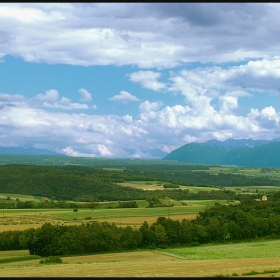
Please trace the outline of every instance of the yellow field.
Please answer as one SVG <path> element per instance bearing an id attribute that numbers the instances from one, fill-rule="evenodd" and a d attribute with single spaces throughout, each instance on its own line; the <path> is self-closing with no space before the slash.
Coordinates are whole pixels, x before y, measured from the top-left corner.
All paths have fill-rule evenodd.
<path id="1" fill-rule="evenodd" d="M 12 215 L 8 216 L 0 217 L 0 232 L 4 231 L 13 230 L 22 230 L 30 228 L 37 228 L 41 227 L 44 223 L 59 224 L 70 225 L 75 224 L 79 224 L 89 222 L 84 220 L 80 221 L 65 221 L 56 219 L 50 216 L 35 217 L 26 215 L 27 216 L 13 216 Z M 95 218 L 93 221 L 114 223 L 118 226 L 125 226 L 129 225 L 135 228 L 136 226 L 137 228 L 145 221 L 150 224 L 157 221 L 158 216 L 149 216 L 147 217 L 123 217 Z M 193 213 L 189 214 L 179 214 L 170 216 L 172 219 L 181 221 L 183 219 L 195 219 L 197 214 Z"/>

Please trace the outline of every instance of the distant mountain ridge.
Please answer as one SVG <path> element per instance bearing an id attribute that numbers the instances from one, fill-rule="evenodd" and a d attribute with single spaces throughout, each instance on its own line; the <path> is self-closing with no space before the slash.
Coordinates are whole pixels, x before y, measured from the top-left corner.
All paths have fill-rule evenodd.
<path id="1" fill-rule="evenodd" d="M 219 141 L 214 139 L 203 143 L 196 143 L 196 142 L 187 144 L 173 151 L 162 159 L 165 160 L 175 160 L 179 162 L 183 162 L 204 164 L 230 165 L 260 167 L 280 167 L 280 140 L 263 140 L 241 139 L 240 140 L 230 139 L 223 141 Z"/>
<path id="2" fill-rule="evenodd" d="M 61 155 L 61 154 L 54 152 L 50 151 L 47 149 L 39 149 L 31 148 L 13 147 L 0 147 L 0 154 L 17 154 L 34 155 Z"/>

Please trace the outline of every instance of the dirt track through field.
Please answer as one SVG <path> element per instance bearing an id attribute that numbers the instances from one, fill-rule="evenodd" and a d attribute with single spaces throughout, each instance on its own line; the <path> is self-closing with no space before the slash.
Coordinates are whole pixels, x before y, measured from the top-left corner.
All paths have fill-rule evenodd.
<path id="1" fill-rule="evenodd" d="M 231 275 L 235 273 L 242 277 L 242 273 L 247 273 L 253 271 L 276 270 L 280 270 L 280 258 L 257 258 L 235 259 L 203 260 L 185 260 L 162 253 L 147 251 L 143 252 L 113 253 L 87 256 L 67 257 L 63 258 L 63 264 L 49 265 L 44 265 L 38 264 L 38 260 L 22 262 L 20 266 L 10 264 L 7 267 L 0 264 L 1 272 L 1 277 L 94 277 L 207 277 L 219 275 Z M 269 273 L 263 276 L 269 277 L 274 273 Z M 277 272 L 274 276 L 280 276 Z"/>

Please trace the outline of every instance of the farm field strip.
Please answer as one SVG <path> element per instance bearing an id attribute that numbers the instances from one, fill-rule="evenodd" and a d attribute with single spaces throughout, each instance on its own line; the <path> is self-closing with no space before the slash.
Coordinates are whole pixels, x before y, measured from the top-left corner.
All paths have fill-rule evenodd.
<path id="1" fill-rule="evenodd" d="M 184 214 L 197 213 L 202 210 L 205 209 L 205 205 L 201 205 L 194 203 L 190 204 L 192 205 L 167 207 L 143 208 L 126 208 L 104 209 L 80 209 L 79 208 L 77 212 L 73 212 L 73 209 L 4 209 L 0 210 L 0 216 L 6 216 L 29 215 L 34 216 L 47 215 L 56 216 L 60 218 L 69 218 L 69 219 L 86 217 L 99 218 L 114 217 L 145 216 L 166 215 L 168 212 L 170 215 L 177 214 Z"/>

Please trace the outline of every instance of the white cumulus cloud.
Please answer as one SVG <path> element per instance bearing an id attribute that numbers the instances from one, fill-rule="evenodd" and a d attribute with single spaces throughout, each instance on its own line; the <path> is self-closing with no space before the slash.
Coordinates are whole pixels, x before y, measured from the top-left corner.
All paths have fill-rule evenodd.
<path id="1" fill-rule="evenodd" d="M 109 99 L 109 100 L 114 101 L 118 101 L 122 102 L 126 104 L 129 102 L 133 102 L 138 101 L 140 100 L 135 96 L 132 95 L 128 92 L 122 90 L 120 93 L 120 94 L 114 96 L 110 98 Z"/>

